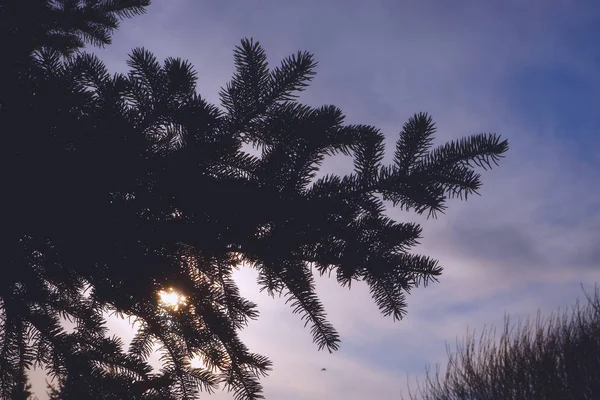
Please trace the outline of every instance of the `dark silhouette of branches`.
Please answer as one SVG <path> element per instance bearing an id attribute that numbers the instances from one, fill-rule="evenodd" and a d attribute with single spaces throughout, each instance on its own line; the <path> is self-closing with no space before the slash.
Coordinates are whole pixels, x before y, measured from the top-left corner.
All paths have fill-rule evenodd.
<path id="1" fill-rule="evenodd" d="M 593 296 L 586 295 L 588 303 L 582 307 L 578 301 L 571 309 L 542 318 L 539 313 L 534 321 L 526 320 L 512 325 L 507 316 L 500 338 L 496 340 L 494 329 L 484 330 L 478 341 L 472 333 L 459 343 L 454 353 L 450 352 L 445 374 L 441 374 L 438 366 L 433 374 L 428 369 L 426 379 L 414 394 L 410 394 L 410 399 L 439 400 L 479 400 L 483 399 L 532 400 L 576 400 L 597 399 L 600 395 L 600 293 L 597 288 Z"/>
<path id="2" fill-rule="evenodd" d="M 383 165 L 384 134 L 368 125 L 344 125 L 344 115 L 336 106 L 311 107 L 297 103 L 296 94 L 308 86 L 316 70 L 312 53 L 300 52 L 284 59 L 278 67 L 269 68 L 261 44 L 245 38 L 233 53 L 237 72 L 221 92 L 221 108 L 206 102 L 195 90 L 196 73 L 189 62 L 171 57 L 160 63 L 148 49 L 133 49 L 128 61 L 129 74 L 110 74 L 99 58 L 81 51 L 84 44 L 107 45 L 119 19 L 141 13 L 149 2 L 140 0 L 34 1 L 3 0 L 0 4 L 2 41 L 7 42 L 8 67 L 2 75 L 1 124 L 7 131 L 0 154 L 3 163 L 4 207 L 1 262 L 7 272 L 0 281 L 0 398 L 9 395 L 19 380 L 20 369 L 43 364 L 58 381 L 61 398 L 191 399 L 224 383 L 238 400 L 263 398 L 259 379 L 272 368 L 269 359 L 251 352 L 239 338 L 239 330 L 258 315 L 255 304 L 241 297 L 231 272 L 243 263 L 258 271 L 260 289 L 283 295 L 308 324 L 318 349 L 337 350 L 340 339 L 315 291 L 312 274 L 334 274 L 342 286 L 361 279 L 369 285 L 374 299 L 383 313 L 400 319 L 405 312 L 405 295 L 412 288 L 437 279 L 442 268 L 429 257 L 408 253 L 422 235 L 419 226 L 386 218 L 382 197 L 401 207 L 433 215 L 444 210 L 447 198 L 475 193 L 482 183 L 474 167 L 492 165 L 508 150 L 508 143 L 496 135 L 478 135 L 432 148 L 435 125 L 426 113 L 413 116 L 400 133 L 393 165 Z M 117 337 L 108 337 L 105 316 L 107 312 L 134 317 L 140 330 L 127 350 Z M 344 176 L 330 175 L 315 179 L 324 158 L 340 152 L 354 157 L 354 171 Z M 147 361 L 154 343 L 160 344 L 162 368 L 154 372 Z M 173 291 L 184 300 L 174 308 L 161 303 L 159 293 Z M 261 150 L 257 157 L 241 150 L 245 143 Z M 68 333 L 60 321 L 70 319 L 76 328 Z M 192 368 L 194 359 L 200 359 L 205 367 Z M 31 16 L 44 23 L 31 24 Z"/>

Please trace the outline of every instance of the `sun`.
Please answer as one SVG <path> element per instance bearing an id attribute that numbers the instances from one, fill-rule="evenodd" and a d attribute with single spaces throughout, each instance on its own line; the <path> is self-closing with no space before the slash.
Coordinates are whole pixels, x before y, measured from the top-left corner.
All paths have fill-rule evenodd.
<path id="1" fill-rule="evenodd" d="M 174 311 L 178 311 L 180 307 L 187 304 L 187 298 L 183 295 L 172 288 L 166 290 L 162 290 L 158 292 L 159 301 L 162 306 L 169 309 Z"/>

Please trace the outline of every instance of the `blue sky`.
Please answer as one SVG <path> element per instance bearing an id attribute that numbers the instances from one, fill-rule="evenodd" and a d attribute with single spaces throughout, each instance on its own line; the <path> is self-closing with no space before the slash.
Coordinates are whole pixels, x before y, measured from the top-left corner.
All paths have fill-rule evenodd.
<path id="1" fill-rule="evenodd" d="M 313 85 L 301 98 L 311 105 L 336 104 L 346 112 L 347 122 L 372 124 L 385 131 L 392 146 L 403 123 L 415 112 L 428 111 L 437 123 L 439 142 L 479 132 L 498 132 L 511 141 L 511 150 L 499 169 L 484 173 L 483 195 L 464 202 L 452 201 L 448 212 L 437 220 L 425 221 L 411 213 L 391 211 L 397 219 L 424 222 L 424 241 L 413 251 L 437 257 L 445 269 L 439 284 L 415 290 L 409 297 L 408 317 L 397 323 L 380 316 L 364 285 L 342 290 L 332 281 L 318 279 L 318 288 L 331 319 L 342 335 L 342 349 L 335 354 L 319 353 L 298 317 L 280 300 L 258 294 L 252 271 L 243 270 L 237 275 L 244 294 L 259 304 L 262 316 L 242 334 L 253 350 L 269 356 L 274 362 L 274 372 L 263 381 L 267 398 L 294 400 L 323 399 L 397 399 L 408 378 L 422 377 L 426 365 L 445 361 L 446 342 L 452 344 L 470 328 L 480 330 L 485 324 L 501 324 L 505 311 L 514 316 L 534 316 L 538 308 L 547 312 L 571 305 L 581 294 L 580 282 L 589 288 L 600 280 L 600 108 L 600 6 L 594 1 L 566 0 L 444 1 L 340 0 L 336 1 L 238 0 L 155 0 L 146 15 L 124 22 L 114 37 L 114 44 L 98 53 L 112 71 L 126 71 L 125 59 L 132 47 L 144 46 L 161 58 L 177 56 L 191 60 L 199 74 L 199 93 L 216 104 L 219 87 L 225 84 L 233 72 L 233 47 L 244 37 L 254 37 L 264 45 L 272 65 L 299 49 L 313 51 L 319 64 Z M 331 159 L 326 165 L 328 171 L 344 172 L 349 166 L 345 159 Z M 114 329 L 128 337 L 127 327 L 120 321 Z M 228 399 L 226 392 L 208 398 Z"/>

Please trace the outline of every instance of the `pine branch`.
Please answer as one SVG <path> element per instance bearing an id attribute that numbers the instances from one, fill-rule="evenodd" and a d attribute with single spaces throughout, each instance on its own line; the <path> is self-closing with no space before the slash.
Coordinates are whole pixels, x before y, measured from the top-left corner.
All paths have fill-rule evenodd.
<path id="1" fill-rule="evenodd" d="M 430 116 L 424 113 L 419 113 L 411 117 L 407 123 L 405 123 L 398 139 L 394 155 L 394 160 L 397 168 L 406 173 L 410 171 L 420 159 L 426 156 L 433 141 L 436 130 L 435 124 Z"/>
<path id="2" fill-rule="evenodd" d="M 115 13 L 119 18 L 123 19 L 127 18 L 128 19 L 145 13 L 146 9 L 150 4 L 151 0 L 104 0 L 96 3 L 93 7 L 93 9 L 106 13 Z"/>
<path id="3" fill-rule="evenodd" d="M 222 292 L 222 302 L 227 309 L 228 317 L 232 322 L 236 329 L 240 329 L 247 325 L 248 321 L 251 319 L 256 319 L 258 315 L 255 304 L 241 297 L 237 286 L 231 276 L 230 269 L 221 265 L 217 265 L 218 272 L 216 273 Z"/>
<path id="4" fill-rule="evenodd" d="M 154 343 L 154 339 L 152 334 L 147 324 L 143 323 L 138 329 L 130 344 L 129 350 L 129 354 L 135 357 L 140 359 L 145 360 L 149 358 L 152 352 Z"/>
<path id="5" fill-rule="evenodd" d="M 260 288 L 260 292 L 267 290 L 266 291 L 269 296 L 273 297 L 277 294 L 281 294 L 285 287 L 284 283 L 276 272 L 271 267 L 267 265 L 263 265 L 259 270 L 257 283 Z"/>
<path id="6" fill-rule="evenodd" d="M 415 173 L 438 171 L 452 166 L 459 165 L 470 167 L 474 165 L 484 169 L 491 168 L 492 164 L 497 165 L 499 160 L 508 149 L 508 140 L 501 141 L 500 136 L 493 134 L 479 134 L 449 142 L 432 150 L 415 168 Z"/>
<path id="7" fill-rule="evenodd" d="M 269 90 L 265 96 L 266 102 L 270 104 L 282 101 L 291 101 L 298 97 L 294 92 L 301 92 L 307 87 L 312 80 L 315 74 L 314 70 L 317 64 L 312 53 L 300 51 L 286 58 L 282 61 L 280 66 L 274 68 L 270 73 L 268 86 Z"/>
<path id="8" fill-rule="evenodd" d="M 406 299 L 404 294 L 399 289 L 396 284 L 386 281 L 371 279 L 366 279 L 366 281 L 369 285 L 370 292 L 376 304 L 384 316 L 392 316 L 394 320 L 401 320 L 406 313 Z"/>
<path id="9" fill-rule="evenodd" d="M 227 110 L 236 123 L 244 124 L 256 116 L 261 108 L 265 90 L 268 84 L 269 74 L 268 66 L 265 53 L 259 42 L 255 42 L 253 39 L 243 39 L 240 45 L 236 46 L 234 53 L 234 62 L 236 70 L 232 80 L 225 88 L 220 91 L 220 95 L 221 103 Z"/>
<path id="10" fill-rule="evenodd" d="M 210 394 L 214 393 L 218 387 L 218 380 L 216 376 L 212 373 L 204 369 L 200 368 L 190 368 L 190 375 L 193 379 L 198 389 L 202 391 L 207 392 Z"/>
<path id="11" fill-rule="evenodd" d="M 287 265 L 284 269 L 282 279 L 285 283 L 288 292 L 286 295 L 286 303 L 291 303 L 294 313 L 301 313 L 306 326 L 309 322 L 312 323 L 311 332 L 319 350 L 325 348 L 331 353 L 339 348 L 339 336 L 333 327 L 326 319 L 326 314 L 324 309 L 314 291 L 314 283 L 311 272 L 307 267 L 296 264 L 297 265 Z"/>
<path id="12" fill-rule="evenodd" d="M 367 265 L 364 278 L 370 288 L 371 295 L 380 309 L 382 313 L 386 316 L 392 315 L 394 320 L 402 319 L 406 312 L 406 297 L 404 293 L 409 293 L 412 287 L 417 286 L 421 283 L 427 285 L 431 280 L 435 280 L 441 273 L 441 268 L 437 265 L 437 261 L 426 257 L 401 253 L 389 258 L 380 257 L 377 264 Z"/>
<path id="13" fill-rule="evenodd" d="M 104 92 L 111 83 L 111 77 L 107 69 L 97 56 L 91 54 L 83 53 L 67 61 L 65 65 L 65 75 L 77 84 L 79 88 L 84 89 L 92 88 L 94 92 L 100 94 Z"/>
<path id="14" fill-rule="evenodd" d="M 126 64 L 131 68 L 130 75 L 131 79 L 141 82 L 147 89 L 149 94 L 154 101 L 158 100 L 164 92 L 165 79 L 163 70 L 161 66 L 154 55 L 144 48 L 134 48 Z"/>
<path id="15" fill-rule="evenodd" d="M 435 216 L 437 212 L 442 212 L 446 209 L 444 192 L 442 188 L 436 185 L 416 174 L 412 174 L 408 175 L 395 168 L 383 167 L 379 172 L 379 182 L 370 190 L 375 190 L 383 195 L 384 201 L 391 201 L 394 207 L 399 206 L 400 208 L 408 211 L 413 210 L 419 214 L 429 211 L 429 215 Z"/>
<path id="16" fill-rule="evenodd" d="M 240 371 L 232 367 L 222 374 L 221 380 L 226 386 L 230 392 L 233 392 L 233 400 L 257 400 L 264 399 L 262 388 L 254 375 L 249 371 Z"/>

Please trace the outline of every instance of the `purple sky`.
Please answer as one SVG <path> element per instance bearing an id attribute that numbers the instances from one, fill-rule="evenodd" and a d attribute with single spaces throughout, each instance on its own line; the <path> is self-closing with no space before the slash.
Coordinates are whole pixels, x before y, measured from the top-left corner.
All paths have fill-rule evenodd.
<path id="1" fill-rule="evenodd" d="M 259 294 L 252 271 L 242 270 L 238 275 L 242 293 L 259 304 L 261 317 L 242 333 L 250 349 L 271 357 L 275 370 L 263 381 L 267 398 L 293 400 L 326 399 L 371 400 L 399 398 L 408 378 L 422 377 L 426 365 L 445 361 L 446 343 L 452 344 L 470 328 L 480 330 L 487 324 L 501 324 L 505 311 L 516 317 L 568 307 L 582 294 L 580 283 L 589 288 L 600 280 L 600 153 L 598 149 L 600 72 L 600 5 L 580 0 L 429 1 L 355 0 L 336 1 L 214 0 L 155 0 L 146 15 L 123 22 L 111 45 L 98 53 L 112 71 L 126 71 L 125 60 L 132 47 L 145 46 L 161 59 L 174 55 L 191 60 L 199 74 L 199 94 L 216 104 L 218 90 L 233 74 L 233 47 L 244 37 L 253 37 L 263 44 L 272 65 L 299 49 L 313 51 L 319 64 L 313 85 L 301 98 L 310 105 L 335 104 L 343 109 L 349 122 L 376 125 L 388 135 L 390 147 L 406 119 L 415 112 L 428 111 L 437 123 L 439 141 L 482 132 L 497 132 L 510 140 L 511 150 L 499 169 L 485 173 L 482 195 L 466 202 L 452 201 L 446 214 L 424 223 L 424 241 L 413 251 L 438 258 L 445 269 L 439 284 L 415 290 L 408 298 L 408 316 L 397 323 L 380 315 L 363 284 L 350 290 L 338 288 L 334 280 L 318 279 L 318 290 L 334 324 L 342 336 L 342 350 L 333 354 L 319 352 L 299 319 L 283 301 Z M 341 158 L 326 163 L 329 171 L 344 173 L 349 165 Z M 399 220 L 422 221 L 415 214 L 392 211 Z M 126 323 L 120 321 L 114 328 L 128 337 Z M 225 391 L 207 398 L 230 399 Z"/>

